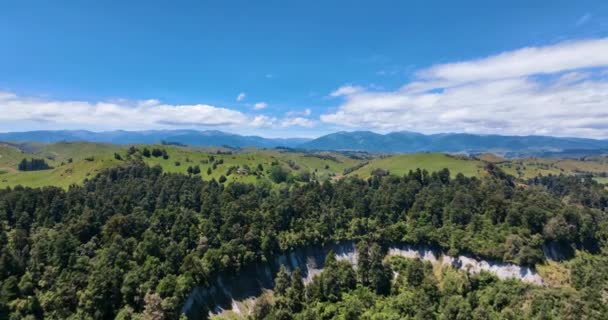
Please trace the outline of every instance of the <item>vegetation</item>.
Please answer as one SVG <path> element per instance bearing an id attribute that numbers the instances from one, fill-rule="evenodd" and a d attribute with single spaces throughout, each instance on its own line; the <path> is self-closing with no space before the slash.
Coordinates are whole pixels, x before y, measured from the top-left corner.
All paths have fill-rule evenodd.
<path id="1" fill-rule="evenodd" d="M 51 169 L 51 168 L 46 162 L 44 159 L 37 159 L 31 158 L 33 159 L 28 160 L 24 158 L 24 159 L 19 163 L 18 168 L 19 171 L 34 171 Z"/>
<path id="2" fill-rule="evenodd" d="M 342 177 L 357 176 L 365 179 L 376 173 L 387 173 L 400 176 L 418 168 L 425 169 L 430 172 L 447 168 L 453 173 L 462 173 L 466 176 L 480 176 L 485 174 L 485 163 L 493 163 L 506 172 L 520 179 L 531 179 L 541 174 L 591 176 L 598 182 L 608 182 L 605 177 L 608 172 L 608 160 L 603 157 L 592 157 L 575 160 L 555 159 L 506 159 L 487 154 L 474 158 L 429 153 L 383 156 L 362 153 L 310 152 L 283 149 L 269 150 L 249 149 L 229 150 L 222 148 L 194 148 L 169 144 L 159 145 L 126 146 L 83 142 L 62 142 L 53 144 L 42 144 L 26 143 L 9 145 L 0 143 L 0 170 L 7 172 L 0 181 L 0 187 L 23 185 L 32 187 L 53 186 L 67 188 L 72 184 L 80 184 L 103 169 L 117 165 L 130 159 L 140 158 L 150 166 L 160 165 L 165 172 L 188 173 L 188 168 L 199 164 L 203 179 L 219 179 L 223 174 L 228 182 L 256 183 L 262 181 L 285 183 L 299 183 L 314 180 L 320 181 L 337 179 Z M 44 159 L 53 169 L 40 171 L 34 174 L 17 170 L 22 158 Z M 241 174 L 226 174 L 232 167 L 234 171 L 240 170 Z M 271 179 L 271 168 L 275 179 Z M 244 168 L 249 168 L 245 174 Z"/>
<path id="3" fill-rule="evenodd" d="M 359 271 L 354 272 L 338 261 L 328 263 L 328 274 L 320 276 L 306 289 L 307 305 L 294 304 L 301 291 L 290 277 L 289 288 L 280 291 L 275 302 L 290 313 L 316 315 L 322 306 L 336 310 L 346 297 L 362 290 L 369 298 L 370 307 L 398 306 L 400 297 L 391 281 L 390 267 L 381 262 L 382 250 L 387 244 L 400 241 L 437 246 L 453 254 L 468 252 L 472 255 L 530 265 L 544 262 L 543 245 L 548 244 L 567 249 L 590 252 L 573 265 L 572 290 L 540 295 L 542 310 L 554 314 L 549 307 L 582 306 L 602 318 L 601 302 L 605 281 L 601 273 L 608 236 L 606 190 L 591 179 L 570 179 L 557 176 L 531 181 L 525 186 L 517 186 L 512 178 L 491 165 L 482 178 L 450 175 L 448 169 L 432 173 L 422 170 L 412 171 L 403 176 L 375 176 L 367 179 L 349 178 L 334 181 L 299 183 L 277 188 L 267 183 L 248 184 L 235 182 L 222 184 L 182 174 L 164 173 L 160 166 L 150 167 L 133 153 L 131 159 L 120 166 L 104 170 L 81 185 L 66 190 L 52 187 L 37 189 L 18 187 L 0 190 L 0 318 L 90 319 L 143 318 L 153 315 L 171 319 L 178 319 L 181 305 L 193 287 L 203 284 L 220 272 L 238 272 L 243 266 L 274 257 L 278 253 L 300 246 L 317 245 L 334 240 L 361 240 L 359 251 L 365 252 Z M 453 308 L 474 312 L 482 299 L 468 293 L 486 288 L 468 280 L 462 284 L 455 282 L 449 294 L 438 294 L 425 310 L 441 316 Z M 506 286 L 509 296 L 525 296 L 521 284 L 513 284 L 517 290 Z M 509 298 L 500 306 L 511 306 L 515 315 L 522 304 Z M 446 282 L 434 286 L 446 291 Z"/>
<path id="4" fill-rule="evenodd" d="M 391 286 L 381 293 L 372 283 L 359 278 L 349 263 L 335 262 L 335 258 L 327 256 L 331 264 L 304 289 L 300 289 L 301 283 L 292 281 L 291 286 L 287 281 L 288 275 L 282 271 L 277 277 L 275 289 L 276 301 L 260 300 L 256 302 L 253 315 L 255 319 L 453 319 L 606 319 L 608 312 L 602 293 L 606 288 L 606 276 L 593 268 L 608 262 L 604 257 L 600 259 L 591 256 L 577 257 L 573 263 L 573 272 L 579 282 L 572 288 L 551 288 L 530 286 L 516 280 L 501 281 L 487 273 L 470 275 L 447 267 L 436 271 L 429 262 L 393 256 L 383 267 L 396 273 L 394 281 L 386 282 Z M 579 279 L 578 274 L 582 274 L 583 279 Z M 356 271 L 360 273 L 361 265 Z M 596 281 L 590 282 L 590 277 Z"/>

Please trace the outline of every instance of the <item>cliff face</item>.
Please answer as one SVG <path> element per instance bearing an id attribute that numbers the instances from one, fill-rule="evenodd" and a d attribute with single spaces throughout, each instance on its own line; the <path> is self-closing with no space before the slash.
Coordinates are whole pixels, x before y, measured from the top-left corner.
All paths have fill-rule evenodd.
<path id="1" fill-rule="evenodd" d="M 237 274 L 219 274 L 208 286 L 195 288 L 182 307 L 182 311 L 191 319 L 199 319 L 208 314 L 215 314 L 224 310 L 235 309 L 237 305 L 234 301 L 242 301 L 259 296 L 266 289 L 272 289 L 274 285 L 274 278 L 279 269 L 283 265 L 290 271 L 299 267 L 303 274 L 305 283 L 310 282 L 314 276 L 323 270 L 326 254 L 331 250 L 335 251 L 337 260 L 345 260 L 356 266 L 357 262 L 357 255 L 354 242 L 342 242 L 319 247 L 305 247 L 278 256 L 267 263 L 259 263 L 243 269 Z M 534 269 L 501 262 L 480 260 L 464 255 L 456 257 L 451 257 L 427 247 L 399 244 L 389 247 L 388 255 L 401 256 L 411 258 L 419 258 L 435 264 L 449 265 L 455 268 L 471 273 L 478 273 L 482 271 L 491 272 L 501 279 L 516 278 L 522 281 L 539 285 L 543 285 L 543 280 Z"/>

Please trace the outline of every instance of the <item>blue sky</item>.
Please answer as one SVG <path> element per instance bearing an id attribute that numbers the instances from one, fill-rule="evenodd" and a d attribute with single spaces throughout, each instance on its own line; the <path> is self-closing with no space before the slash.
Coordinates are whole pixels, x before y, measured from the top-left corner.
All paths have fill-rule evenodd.
<path id="1" fill-rule="evenodd" d="M 51 129 L 129 130 L 182 128 L 213 129 L 267 136 L 315 136 L 338 130 L 455 132 L 564 135 L 608 138 L 608 98 L 605 93 L 608 62 L 596 57 L 608 53 L 608 1 L 284 1 L 4 1 L 0 9 L 0 131 Z M 529 67 L 550 60 L 555 62 L 538 69 Z M 457 72 L 479 75 L 468 78 Z M 521 71 L 509 74 L 505 69 Z"/>

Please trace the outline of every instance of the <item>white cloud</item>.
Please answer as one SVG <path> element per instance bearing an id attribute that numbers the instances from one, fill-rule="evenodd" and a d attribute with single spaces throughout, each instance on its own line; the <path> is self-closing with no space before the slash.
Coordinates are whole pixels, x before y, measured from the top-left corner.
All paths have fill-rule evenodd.
<path id="1" fill-rule="evenodd" d="M 249 117 L 238 111 L 204 104 L 182 105 L 170 105 L 161 103 L 157 100 L 147 100 L 130 103 L 124 100 L 120 100 L 116 102 L 59 101 L 25 97 L 20 97 L 11 93 L 0 93 L 0 122 L 22 121 L 27 122 L 50 123 L 69 126 L 78 125 L 85 127 L 97 127 L 123 129 L 130 128 L 134 129 L 160 127 L 197 126 L 226 126 L 243 125 L 249 123 Z"/>
<path id="2" fill-rule="evenodd" d="M 330 94 L 331 97 L 337 97 L 342 96 L 351 95 L 364 90 L 364 88 L 363 87 L 348 85 L 346 85 L 339 88 L 331 93 Z"/>
<path id="3" fill-rule="evenodd" d="M 310 128 L 315 126 L 316 122 L 312 120 L 306 118 L 300 117 L 296 117 L 292 118 L 286 118 L 281 120 L 280 126 L 284 128 L 287 127 L 291 127 L 296 126 Z"/>
<path id="4" fill-rule="evenodd" d="M 269 117 L 264 115 L 259 115 L 254 117 L 253 121 L 251 123 L 252 126 L 258 128 L 263 128 L 272 127 L 277 121 L 277 119 L 273 117 Z"/>
<path id="5" fill-rule="evenodd" d="M 305 116 L 309 116 L 313 113 L 312 112 L 310 108 L 307 108 L 301 111 L 290 111 L 286 113 L 285 114 L 286 117 Z"/>
<path id="6" fill-rule="evenodd" d="M 6 92 L 4 92 L 0 91 L 0 101 L 5 100 L 12 99 L 16 97 L 16 95 L 12 93 Z"/>
<path id="7" fill-rule="evenodd" d="M 590 13 L 586 13 L 578 19 L 576 23 L 576 26 L 581 26 L 585 24 L 591 20 L 592 16 Z"/>
<path id="8" fill-rule="evenodd" d="M 173 128 L 198 128 L 215 127 L 230 128 L 236 131 L 244 131 L 257 128 L 288 128 L 294 126 L 309 127 L 315 124 L 312 120 L 291 117 L 279 118 L 262 115 L 254 115 L 227 108 L 203 104 L 177 105 L 166 104 L 154 99 L 135 101 L 121 99 L 113 101 L 92 102 L 84 101 L 56 100 L 18 96 L 10 92 L 0 92 L 0 128 L 17 128 L 17 130 L 42 129 L 54 129 L 71 128 L 101 130 L 123 129 L 130 130 Z"/>
<path id="9" fill-rule="evenodd" d="M 508 52 L 485 58 L 476 60 L 437 65 L 419 72 L 417 76 L 426 81 L 431 80 L 446 84 L 454 84 L 484 80 L 494 80 L 540 74 L 548 74 L 565 71 L 603 66 L 608 65 L 608 37 L 607 39 L 589 40 L 562 43 L 550 46 L 540 47 L 530 47 Z"/>
<path id="10" fill-rule="evenodd" d="M 258 128 L 284 128 L 299 127 L 312 128 L 317 124 L 316 121 L 307 118 L 301 117 L 287 117 L 280 119 L 276 117 L 271 117 L 263 115 L 257 115 L 251 123 L 252 126 Z"/>
<path id="11" fill-rule="evenodd" d="M 348 127 L 382 130 L 413 130 L 425 132 L 445 132 L 450 131 L 480 133 L 519 134 L 535 134 L 608 138 L 608 80 L 603 68 L 608 67 L 608 39 L 600 39 L 563 43 L 551 46 L 523 49 L 504 53 L 483 59 L 438 65 L 419 71 L 417 80 L 395 91 L 387 91 L 364 89 L 348 86 L 337 89 L 331 96 L 343 96 L 344 102 L 334 112 L 321 115 L 321 121 Z"/>
<path id="12" fill-rule="evenodd" d="M 245 99 L 246 97 L 246 93 L 242 92 L 238 94 L 236 98 L 236 101 L 240 102 L 241 101 Z"/>
<path id="13" fill-rule="evenodd" d="M 264 109 L 268 107 L 268 104 L 264 102 L 258 102 L 253 105 L 253 109 L 255 110 L 259 110 Z"/>

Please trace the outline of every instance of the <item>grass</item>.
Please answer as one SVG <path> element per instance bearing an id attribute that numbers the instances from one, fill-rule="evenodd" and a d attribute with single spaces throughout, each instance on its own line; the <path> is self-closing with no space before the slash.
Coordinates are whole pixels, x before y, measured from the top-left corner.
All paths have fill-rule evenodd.
<path id="1" fill-rule="evenodd" d="M 556 175 L 561 174 L 565 174 L 569 175 L 574 174 L 589 173 L 595 175 L 608 172 L 608 158 L 602 157 L 592 157 L 584 160 L 568 159 L 538 158 L 517 159 L 506 162 L 500 163 L 499 167 L 508 173 L 521 178 L 531 178 L 540 175 L 547 175 L 551 174 Z"/>
<path id="2" fill-rule="evenodd" d="M 201 170 L 201 176 L 208 179 L 215 178 L 216 180 L 223 175 L 230 181 L 249 182 L 255 182 L 258 178 L 253 175 L 246 175 L 232 174 L 227 177 L 227 172 L 230 167 L 248 168 L 255 170 L 261 164 L 264 169 L 262 177 L 266 176 L 267 170 L 275 163 L 296 174 L 303 171 L 308 171 L 315 174 L 320 179 L 327 179 L 335 175 L 339 175 L 346 168 L 355 165 L 358 161 L 339 155 L 332 155 L 336 160 L 329 160 L 307 155 L 302 153 L 280 152 L 276 150 L 250 150 L 242 153 L 226 154 L 218 154 L 207 151 L 199 151 L 181 147 L 165 147 L 171 158 L 167 159 L 150 157 L 143 160 L 150 165 L 160 165 L 167 172 L 187 173 L 187 167 L 198 165 Z M 218 164 L 216 169 L 213 168 L 212 156 L 215 161 L 222 160 L 223 164 Z M 213 169 L 210 175 L 206 173 L 209 168 Z M 180 162 L 179 166 L 174 165 L 176 161 Z"/>
<path id="3" fill-rule="evenodd" d="M 24 172 L 16 171 L 4 174 L 0 178 L 0 188 L 19 185 L 32 187 L 55 186 L 63 188 L 67 188 L 73 184 L 80 184 L 87 178 L 94 176 L 98 172 L 107 168 L 119 165 L 120 162 L 110 157 L 106 156 L 97 158 L 93 161 L 82 160 L 58 166 L 50 170 L 32 171 Z"/>
<path id="4" fill-rule="evenodd" d="M 139 149 L 147 148 L 151 150 L 155 148 L 165 149 L 169 155 L 168 160 L 161 157 L 142 157 L 149 166 L 160 165 L 165 172 L 187 174 L 188 167 L 199 166 L 201 172 L 200 177 L 207 180 L 214 179 L 218 180 L 222 175 L 226 177 L 228 182 L 237 182 L 254 183 L 259 180 L 268 180 L 268 170 L 273 164 L 277 164 L 296 175 L 300 172 L 307 171 L 313 174 L 319 179 L 329 179 L 342 173 L 345 168 L 355 165 L 358 161 L 336 153 L 324 159 L 310 154 L 253 149 L 227 154 L 217 154 L 217 148 L 194 148 L 174 146 L 148 145 L 139 147 Z M 11 155 L 5 157 L 4 167 L 0 166 L 1 170 L 5 171 L 0 180 L 0 188 L 19 185 L 34 187 L 51 185 L 66 188 L 73 184 L 80 184 L 87 178 L 106 168 L 119 165 L 125 162 L 114 159 L 114 153 L 119 153 L 124 160 L 127 156 L 127 147 L 115 145 L 79 142 L 73 143 L 62 142 L 48 145 L 29 145 L 28 153 L 24 153 L 16 147 L 5 146 L 4 151 L 0 150 L 0 155 Z M 22 172 L 16 170 L 17 164 L 25 157 L 44 158 L 54 168 L 49 170 Z M 258 176 L 251 174 L 228 174 L 230 167 L 248 168 L 252 171 L 257 171 L 258 165 L 262 165 L 263 169 Z M 213 162 L 222 161 L 213 169 Z M 212 173 L 207 173 L 210 168 Z"/>
<path id="5" fill-rule="evenodd" d="M 600 183 L 604 184 L 608 184 L 608 177 L 596 177 L 593 179 Z"/>
<path id="6" fill-rule="evenodd" d="M 16 168 L 18 164 L 24 157 L 24 155 L 20 149 L 14 146 L 9 145 L 0 143 L 0 170 L 8 171 L 12 171 Z"/>
<path id="7" fill-rule="evenodd" d="M 570 271 L 567 266 L 561 263 L 554 261 L 548 260 L 543 264 L 538 264 L 534 267 L 538 273 L 549 286 L 554 287 L 563 287 L 570 286 Z"/>
<path id="8" fill-rule="evenodd" d="M 452 175 L 459 173 L 469 176 L 479 176 L 484 170 L 484 162 L 469 158 L 465 158 L 436 153 L 421 153 L 417 154 L 396 155 L 372 160 L 365 166 L 351 173 L 350 175 L 356 175 L 360 177 L 368 177 L 376 169 L 384 169 L 395 175 L 402 175 L 407 174 L 410 170 L 414 170 L 418 168 L 425 169 L 430 172 L 437 171 L 445 168 L 449 169 Z"/>
<path id="9" fill-rule="evenodd" d="M 375 169 L 384 169 L 395 175 L 403 175 L 418 168 L 425 169 L 430 172 L 448 168 L 454 177 L 458 172 L 470 177 L 483 175 L 485 162 L 492 162 L 508 173 L 521 178 L 529 178 L 539 175 L 589 173 L 597 175 L 608 172 L 608 158 L 596 157 L 583 160 L 568 160 L 535 158 L 517 159 L 505 159 L 488 154 L 473 158 L 435 153 L 427 153 L 396 155 L 372 158 L 368 160 L 355 159 L 340 153 L 332 152 L 305 153 L 268 149 L 249 149 L 237 150 L 230 154 L 217 154 L 218 149 L 225 152 L 229 149 L 208 147 L 200 148 L 174 146 L 148 145 L 137 148 L 164 148 L 169 154 L 169 159 L 151 157 L 142 159 L 149 165 L 160 165 L 164 171 L 186 174 L 188 167 L 198 165 L 201 170 L 200 178 L 207 180 L 214 179 L 218 180 L 222 175 L 226 177 L 228 182 L 238 182 L 255 183 L 259 181 L 268 181 L 268 169 L 276 163 L 295 175 L 307 170 L 319 180 L 342 178 L 345 169 L 365 164 L 347 175 L 368 178 Z M 128 146 L 82 142 L 61 142 L 53 144 L 42 144 L 28 143 L 16 145 L 0 144 L 0 188 L 18 185 L 37 187 L 51 185 L 65 188 L 74 183 L 78 184 L 106 168 L 119 165 L 124 162 L 113 158 L 115 152 L 125 159 Z M 17 172 L 17 166 L 22 158 L 44 158 L 55 169 L 30 172 Z M 253 174 L 226 174 L 231 167 L 249 168 L 256 172 L 259 164 L 264 168 L 257 176 Z M 224 161 L 213 169 L 212 159 Z M 596 181 L 608 184 L 608 178 L 597 177 Z M 206 173 L 211 168 L 211 174 Z M 85 160 L 92 157 L 92 161 Z"/>

